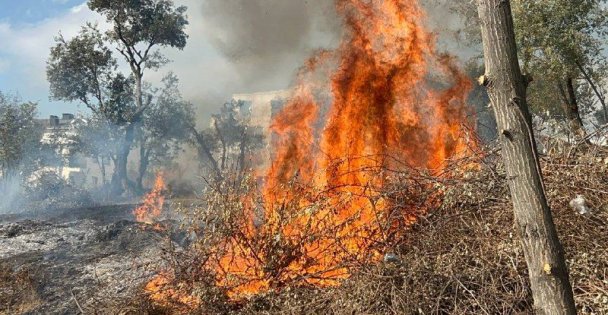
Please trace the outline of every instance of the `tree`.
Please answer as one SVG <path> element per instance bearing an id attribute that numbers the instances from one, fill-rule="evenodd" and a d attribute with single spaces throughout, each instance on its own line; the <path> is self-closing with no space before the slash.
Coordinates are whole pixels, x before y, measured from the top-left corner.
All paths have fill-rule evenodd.
<path id="1" fill-rule="evenodd" d="M 75 151 L 79 152 L 94 159 L 100 169 L 102 185 L 108 184 L 106 165 L 112 162 L 115 168 L 116 164 L 117 154 L 121 145 L 121 142 L 124 137 L 124 133 L 106 120 L 97 116 L 93 116 L 88 119 L 85 119 L 75 125 L 75 131 L 73 139 L 76 144 Z"/>
<path id="2" fill-rule="evenodd" d="M 242 113 L 245 102 L 233 100 L 224 104 L 218 114 L 213 115 L 210 128 L 199 131 L 194 126 L 190 126 L 190 130 L 192 135 L 191 143 L 197 148 L 202 163 L 207 164 L 211 169 L 213 176 L 218 179 L 222 179 L 226 172 L 231 171 L 241 175 L 247 168 L 247 157 L 251 155 L 254 151 L 261 148 L 264 142 L 264 137 L 261 131 L 248 125 L 247 116 Z"/>
<path id="3" fill-rule="evenodd" d="M 91 144 L 99 144 L 99 141 L 94 141 L 92 133 L 87 135 L 86 131 L 101 131 L 98 127 L 110 128 L 115 129 L 114 133 L 122 135 L 118 143 L 125 145 L 125 128 L 135 114 L 136 110 L 132 94 L 132 81 L 117 71 L 117 63 L 113 56 L 111 51 L 103 41 L 103 36 L 94 24 L 86 24 L 75 38 L 67 40 L 60 34 L 55 40 L 57 44 L 51 48 L 51 53 L 47 65 L 47 77 L 50 84 L 51 99 L 73 102 L 78 100 L 93 112 L 94 125 L 82 131 L 90 144 L 82 148 L 91 153 L 98 150 L 93 148 Z M 118 173 L 117 167 L 113 176 L 114 186 L 118 192 L 124 174 Z M 115 155 L 115 160 L 128 157 Z"/>
<path id="4" fill-rule="evenodd" d="M 119 153 L 117 169 L 118 175 L 122 183 L 123 189 L 129 189 L 127 174 L 127 162 L 129 153 L 134 140 L 136 127 L 141 121 L 144 112 L 151 103 L 150 99 L 143 101 L 143 79 L 145 69 L 157 70 L 168 61 L 157 48 L 162 47 L 171 47 L 181 49 L 185 47 L 188 36 L 184 31 L 188 23 L 185 13 L 187 9 L 184 5 L 176 8 L 171 0 L 142 0 L 128 1 L 106 0 L 91 0 L 87 3 L 90 9 L 103 15 L 112 26 L 111 30 L 107 32 L 107 36 L 113 44 L 117 45 L 117 49 L 129 66 L 135 82 L 134 95 L 135 104 L 137 109 L 130 118 L 125 128 L 125 142 Z"/>
<path id="5" fill-rule="evenodd" d="M 519 57 L 522 62 L 524 73 L 533 74 L 536 79 L 529 89 L 529 102 L 540 112 L 556 113 L 554 104 L 561 104 L 561 112 L 572 132 L 581 135 L 585 133 L 582 117 L 581 100 L 593 95 L 603 109 L 604 119 L 608 118 L 608 111 L 601 82 L 608 74 L 605 67 L 606 57 L 603 51 L 603 40 L 608 31 L 608 15 L 606 9 L 607 0 L 514 0 L 512 2 L 516 39 Z M 474 4 L 469 1 L 453 1 L 449 4 L 464 18 L 466 26 L 463 33 L 471 44 L 476 45 L 479 41 L 478 20 L 473 8 Z"/>
<path id="6" fill-rule="evenodd" d="M 603 7 L 606 0 L 516 0 L 514 9 L 516 33 L 516 39 L 521 51 L 520 57 L 523 62 L 523 68 L 526 73 L 539 73 L 543 75 L 541 83 L 550 86 L 549 93 L 544 93 L 540 96 L 535 95 L 535 89 L 531 90 L 536 100 L 553 95 L 559 96 L 555 103 L 561 103 L 567 121 L 571 130 L 582 136 L 585 132 L 580 107 L 578 81 L 584 81 L 593 86 L 600 92 L 590 74 L 595 69 L 600 70 L 597 65 L 604 64 L 606 60 L 602 53 L 603 39 L 608 30 L 608 13 Z M 605 108 L 602 97 L 598 94 L 600 100 Z"/>
<path id="7" fill-rule="evenodd" d="M 132 192 L 132 185 L 127 176 L 127 162 L 135 137 L 135 131 L 141 123 L 145 112 L 153 102 L 150 96 L 144 100 L 143 81 L 145 69 L 157 70 L 168 61 L 158 49 L 164 47 L 185 48 L 187 36 L 184 29 L 188 23 L 185 15 L 186 7 L 182 6 L 176 8 L 171 0 L 145 0 L 127 1 L 105 0 L 90 0 L 88 4 L 90 9 L 102 14 L 112 26 L 104 37 L 94 25 L 87 24 L 76 38 L 67 41 L 61 35 L 56 38 L 57 45 L 52 48 L 47 67 L 47 76 L 51 86 L 51 95 L 54 99 L 68 101 L 79 101 L 86 105 L 95 114 L 105 118 L 124 131 L 124 139 L 117 154 L 114 180 L 122 192 Z M 107 44 L 113 45 L 130 67 L 129 76 L 117 72 L 117 62 Z"/>
<path id="8" fill-rule="evenodd" d="M 40 146 L 40 141 L 42 134 L 42 127 L 35 121 L 36 109 L 36 103 L 22 102 L 19 98 L 0 93 L 0 206 L 0 210 L 8 206 L 13 205 L 14 198 L 20 193 L 21 189 L 22 180 L 28 177 L 30 173 L 34 171 L 39 154 Z"/>
<path id="9" fill-rule="evenodd" d="M 139 190 L 143 191 L 143 180 L 150 166 L 159 165 L 173 161 L 180 151 L 183 143 L 189 139 L 190 135 L 190 131 L 189 127 L 195 124 L 194 112 L 192 104 L 183 100 L 178 88 L 178 78 L 171 73 L 163 79 L 164 86 L 156 100 L 145 113 L 142 127 L 139 131 L 137 139 L 140 152 L 139 157 L 139 173 L 136 183 Z"/>
<path id="10" fill-rule="evenodd" d="M 39 148 L 39 144 L 42 133 L 42 128 L 36 123 L 35 118 L 37 107 L 36 103 L 22 102 L 17 98 L 0 93 L 0 177 L 3 179 L 8 179 L 17 175 L 21 169 L 25 162 L 31 162 L 36 155 L 34 151 Z"/>
<path id="11" fill-rule="evenodd" d="M 512 199 L 517 230 L 521 239 L 528 270 L 536 310 L 540 314 L 575 314 L 576 310 L 562 246 L 559 241 L 545 194 L 532 126 L 532 121 L 526 100 L 526 90 L 530 80 L 521 73 L 518 59 L 510 1 L 506 0 L 477 0 L 478 10 L 480 20 L 486 70 L 480 81 L 487 89 L 496 116 L 503 156 Z"/>

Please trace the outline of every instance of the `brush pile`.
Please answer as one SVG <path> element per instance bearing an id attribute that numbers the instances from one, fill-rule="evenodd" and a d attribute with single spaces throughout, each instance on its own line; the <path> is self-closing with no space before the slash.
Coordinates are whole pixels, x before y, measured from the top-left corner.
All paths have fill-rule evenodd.
<path id="1" fill-rule="evenodd" d="M 352 275 L 337 287 L 294 286 L 287 284 L 248 299 L 232 300 L 226 296 L 226 292 L 214 286 L 213 274 L 200 274 L 200 269 L 191 267 L 202 264 L 203 256 L 197 256 L 191 251 L 172 252 L 169 258 L 174 272 L 166 284 L 178 298 L 159 307 L 143 301 L 148 311 L 159 313 L 315 314 L 525 314 L 533 312 L 533 304 L 527 278 L 525 262 L 513 224 L 512 212 L 505 173 L 497 150 L 489 150 L 475 159 L 478 167 L 467 167 L 472 161 L 456 161 L 450 170 L 454 175 L 441 179 L 431 179 L 419 173 L 418 178 L 427 182 L 419 187 L 427 187 L 432 180 L 434 190 L 442 193 L 442 202 L 436 203 L 424 197 L 405 201 L 409 204 L 428 201 L 433 206 L 410 227 L 405 237 L 389 246 L 382 262 L 351 267 Z M 579 147 L 556 143 L 544 146 L 549 149 L 541 159 L 547 193 L 557 226 L 558 232 L 565 249 L 577 306 L 581 314 L 608 314 L 608 149 L 593 146 Z M 414 192 L 413 181 L 409 179 L 391 186 L 392 191 Z M 581 214 L 581 205 L 583 203 L 587 213 Z"/>

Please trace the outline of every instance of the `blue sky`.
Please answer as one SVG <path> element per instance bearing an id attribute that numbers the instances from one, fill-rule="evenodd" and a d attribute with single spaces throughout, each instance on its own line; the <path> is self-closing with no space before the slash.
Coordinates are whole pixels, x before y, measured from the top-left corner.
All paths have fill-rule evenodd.
<path id="1" fill-rule="evenodd" d="M 15 25 L 20 25 L 39 22 L 45 19 L 63 14 L 73 7 L 74 7 L 84 2 L 83 0 L 4 0 L 0 2 L 0 20 Z"/>
<path id="2" fill-rule="evenodd" d="M 297 70 L 309 56 L 312 50 L 322 46 L 310 45 L 302 49 L 301 45 L 296 45 L 269 63 L 258 62 L 259 55 L 245 55 L 236 61 L 225 56 L 218 48 L 226 38 L 228 31 L 206 18 L 210 11 L 205 11 L 210 0 L 174 0 L 176 5 L 184 5 L 188 7 L 189 24 L 186 30 L 189 36 L 185 50 L 170 49 L 161 51 L 173 62 L 155 72 L 147 71 L 143 80 L 157 85 L 168 72 L 174 72 L 180 80 L 180 89 L 183 96 L 194 104 L 199 114 L 199 118 L 203 121 L 234 94 L 283 89 L 288 87 L 292 81 Z M 0 0 L 0 91 L 19 95 L 23 100 L 37 102 L 39 117 L 69 113 L 88 115 L 88 109 L 77 103 L 66 103 L 49 100 L 49 85 L 46 79 L 46 62 L 50 49 L 54 44 L 54 37 L 60 32 L 67 38 L 74 37 L 86 22 L 98 23 L 101 29 L 107 29 L 108 25 L 104 18 L 88 9 L 85 0 Z M 271 36 L 252 32 L 257 36 Z M 123 67 L 123 71 L 128 72 L 128 67 Z"/>
<path id="3" fill-rule="evenodd" d="M 87 115 L 89 110 L 77 103 L 66 103 L 49 100 L 49 89 L 45 70 L 50 47 L 54 44 L 54 38 L 60 31 L 68 38 L 75 36 L 79 30 L 87 21 L 100 23 L 101 28 L 107 27 L 105 19 L 88 9 L 85 0 L 0 0 L 0 91 L 19 95 L 24 100 L 38 102 L 39 117 L 46 117 L 66 112 Z M 214 47 L 209 41 L 203 19 L 199 17 L 203 0 L 175 0 L 176 5 L 187 5 L 190 24 L 187 31 L 190 36 L 187 47 L 183 51 L 169 50 L 165 53 L 173 62 L 159 71 L 147 73 L 144 79 L 153 83 L 158 82 L 170 71 L 175 72 L 180 79 L 182 92 L 185 98 L 193 102 L 204 116 L 219 107 L 223 101 L 229 99 L 232 93 L 241 92 L 245 85 L 234 83 L 240 80 L 233 66 Z"/>
<path id="4" fill-rule="evenodd" d="M 54 37 L 60 30 L 70 35 L 76 34 L 80 23 L 91 18 L 96 19 L 91 12 L 87 10 L 83 0 L 0 0 L 0 41 L 4 44 L 0 45 L 0 91 L 19 95 L 24 100 L 37 102 L 39 106 L 39 116 L 43 117 L 53 114 L 65 112 L 75 112 L 79 110 L 75 104 L 68 104 L 61 102 L 50 102 L 48 95 L 48 86 L 45 75 L 45 63 Z"/>

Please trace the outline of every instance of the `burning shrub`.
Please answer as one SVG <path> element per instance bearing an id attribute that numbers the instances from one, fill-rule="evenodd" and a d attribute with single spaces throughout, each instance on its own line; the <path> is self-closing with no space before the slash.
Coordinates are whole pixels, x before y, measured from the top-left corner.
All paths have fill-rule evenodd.
<path id="1" fill-rule="evenodd" d="M 496 192 L 490 191 L 488 181 L 495 180 L 495 188 L 504 187 L 504 178 L 495 171 L 486 174 L 478 169 L 486 161 L 465 161 L 452 168 L 447 161 L 467 156 L 475 159 L 476 142 L 468 129 L 466 99 L 471 83 L 455 65 L 452 57 L 435 52 L 433 38 L 423 25 L 424 15 L 418 1 L 402 0 L 371 1 L 357 0 L 334 0 L 335 6 L 345 28 L 342 43 L 334 51 L 322 51 L 311 57 L 298 74 L 291 98 L 282 110 L 274 116 L 270 129 L 272 146 L 271 160 L 266 170 L 256 170 L 261 185 L 252 177 L 218 175 L 204 196 L 203 205 L 185 214 L 190 232 L 194 235 L 193 245 L 176 256 L 186 255 L 186 259 L 169 259 L 168 268 L 145 286 L 151 298 L 158 303 L 180 311 L 223 312 L 239 306 L 248 311 L 311 312 L 304 304 L 298 311 L 287 309 L 294 297 L 315 306 L 325 305 L 337 312 L 368 313 L 415 312 L 415 305 L 424 312 L 515 312 L 529 309 L 525 280 L 519 281 L 518 255 L 513 256 L 512 244 L 501 240 L 509 225 L 504 217 L 495 217 L 496 235 L 483 229 L 489 224 L 469 215 L 478 209 L 468 207 L 493 206 L 485 199 L 492 196 L 503 202 L 502 188 Z M 514 294 L 492 306 L 489 299 L 479 299 L 476 292 Z M 418 220 L 439 213 L 445 218 L 459 218 L 444 226 Z M 490 271 L 498 267 L 504 277 L 517 276 L 504 283 Z M 331 104 L 320 101 L 317 95 L 331 91 Z M 507 253 L 508 260 L 496 259 L 495 252 Z M 472 251 L 480 251 L 488 256 L 476 260 Z M 470 179 L 489 174 L 479 185 Z M 402 296 L 421 287 L 411 300 Z M 459 296 L 473 297 L 460 307 Z M 341 285 L 351 290 L 343 293 Z M 428 264 L 422 266 L 416 257 Z M 305 293 L 320 292 L 317 296 Z"/>
<path id="2" fill-rule="evenodd" d="M 269 196 L 260 192 L 251 178 L 234 176 L 213 184 L 204 196 L 203 207 L 185 209 L 186 225 L 194 238 L 192 246 L 177 254 L 170 255 L 169 268 L 145 286 L 152 298 L 161 304 L 205 309 L 219 305 L 233 307 L 243 300 L 260 294 L 292 288 L 332 287 L 340 284 L 359 268 L 380 261 L 402 243 L 416 218 L 438 203 L 439 190 L 438 179 L 412 169 L 405 173 L 371 168 L 368 172 L 369 179 L 379 175 L 385 180 L 383 188 L 370 186 L 360 187 L 360 194 L 354 194 L 352 190 L 344 190 L 344 186 L 315 188 L 294 179 L 270 198 L 280 197 L 280 202 L 267 203 Z"/>
<path id="3" fill-rule="evenodd" d="M 237 301 L 259 294 L 291 287 L 334 287 L 346 280 L 358 266 L 381 261 L 395 245 L 401 243 L 416 218 L 438 203 L 434 200 L 441 194 L 430 178 L 416 169 L 429 169 L 428 173 L 439 174 L 445 169 L 445 160 L 468 154 L 475 144 L 463 126 L 468 124 L 465 100 L 471 83 L 455 65 L 453 58 L 435 52 L 433 38 L 422 24 L 423 13 L 417 1 L 395 0 L 376 2 L 353 0 L 335 0 L 335 8 L 342 17 L 346 29 L 342 44 L 333 51 L 323 51 L 310 58 L 297 77 L 292 97 L 272 121 L 272 160 L 258 189 L 251 179 L 241 181 L 239 176 L 226 177 L 211 186 L 212 190 L 205 197 L 205 208 L 188 216 L 196 218 L 192 230 L 198 238 L 193 249 L 198 252 L 204 263 L 190 268 L 194 273 L 183 279 L 177 272 L 161 275 L 148 286 L 154 298 L 164 301 L 206 303 L 209 299 L 192 296 L 190 281 L 197 273 L 205 274 L 228 300 Z M 329 90 L 333 101 L 327 106 L 315 96 Z M 158 290 L 159 286 L 170 287 L 163 293 Z"/>
<path id="4" fill-rule="evenodd" d="M 255 187 L 251 179 L 221 183 L 205 195 L 205 207 L 190 209 L 187 225 L 196 237 L 191 248 L 167 253 L 171 272 L 160 276 L 146 288 L 154 301 L 165 301 L 170 313 L 224 313 L 235 312 L 243 314 L 276 313 L 303 314 L 413 314 L 530 313 L 533 306 L 529 289 L 526 265 L 517 238 L 513 232 L 512 214 L 505 174 L 500 160 L 492 153 L 485 153 L 472 168 L 471 160 L 460 160 L 457 165 L 446 169 L 447 174 L 441 179 L 415 172 L 395 174 L 383 190 L 382 197 L 389 198 L 394 206 L 420 209 L 417 220 L 397 229 L 407 229 L 402 233 L 387 233 L 383 243 L 376 244 L 383 254 L 380 260 L 343 260 L 339 266 L 348 268 L 350 277 L 339 278 L 340 286 L 323 286 L 305 281 L 307 276 L 285 277 L 290 271 L 286 262 L 303 253 L 284 237 L 277 238 L 264 234 L 252 239 L 241 228 L 248 202 L 242 196 L 250 196 Z M 547 191 L 561 237 L 565 247 L 577 304 L 582 314 L 606 313 L 608 260 L 606 248 L 608 241 L 608 209 L 605 200 L 608 165 L 604 163 L 608 152 L 592 150 L 571 155 L 572 150 L 555 151 L 542 159 Z M 266 282 L 253 282 L 247 274 L 233 273 L 230 279 L 225 277 L 226 270 L 199 266 L 216 266 L 225 254 L 217 249 L 226 249 L 227 240 L 237 242 L 257 255 L 266 255 L 262 277 Z M 248 298 L 234 299 L 230 292 L 240 284 L 259 284 L 265 285 L 270 290 Z M 582 192 L 595 212 L 582 215 L 570 208 L 569 200 Z M 308 194 L 301 194 L 285 207 L 297 209 Z M 327 200 L 320 200 L 316 205 L 322 207 Z M 258 209 L 251 214 L 263 217 Z M 292 193 L 297 190 L 295 186 L 288 189 Z M 290 216 L 279 221 L 291 221 Z M 254 226 L 263 222 L 253 220 Z M 229 262 L 238 266 L 238 260 Z"/>

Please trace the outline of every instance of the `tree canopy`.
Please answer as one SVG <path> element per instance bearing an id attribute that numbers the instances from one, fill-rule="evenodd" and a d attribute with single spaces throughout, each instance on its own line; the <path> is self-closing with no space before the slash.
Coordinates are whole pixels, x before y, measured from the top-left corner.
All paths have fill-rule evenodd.
<path id="1" fill-rule="evenodd" d="M 34 151 L 39 150 L 42 129 L 37 123 L 35 119 L 37 108 L 36 103 L 24 102 L 16 97 L 0 93 L 0 178 L 6 178 L 16 175 L 26 163 L 26 160 L 35 158 Z"/>

